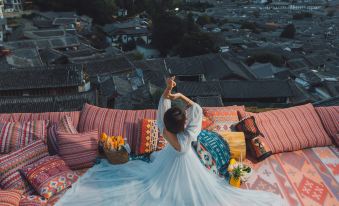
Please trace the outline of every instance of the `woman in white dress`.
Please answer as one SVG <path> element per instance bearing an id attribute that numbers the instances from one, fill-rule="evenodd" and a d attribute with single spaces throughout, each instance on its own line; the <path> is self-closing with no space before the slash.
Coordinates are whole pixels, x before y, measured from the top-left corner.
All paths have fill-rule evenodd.
<path id="1" fill-rule="evenodd" d="M 167 88 L 161 98 L 159 104 L 157 116 L 157 121 L 160 131 L 167 140 L 169 144 L 162 150 L 153 154 L 151 163 L 147 163 L 140 161 L 131 161 L 122 165 L 111 165 L 105 160 L 92 168 L 77 182 L 66 193 L 56 205 L 95 205 L 100 206 L 104 205 L 139 206 L 223 206 L 229 205 L 231 206 L 244 205 L 284 205 L 283 200 L 278 196 L 272 193 L 257 191 L 244 190 L 235 188 L 227 184 L 225 180 L 217 176 L 210 172 L 203 166 L 191 147 L 192 141 L 196 141 L 201 130 L 202 114 L 202 109 L 200 106 L 181 94 L 172 94 L 172 88 L 176 85 L 173 78 L 167 80 Z M 179 99 L 186 103 L 188 107 L 187 112 L 175 107 L 171 108 L 171 100 Z"/>

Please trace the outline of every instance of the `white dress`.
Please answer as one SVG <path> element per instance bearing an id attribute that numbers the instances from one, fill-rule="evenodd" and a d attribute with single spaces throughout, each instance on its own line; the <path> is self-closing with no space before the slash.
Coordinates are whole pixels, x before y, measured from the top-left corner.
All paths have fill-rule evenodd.
<path id="1" fill-rule="evenodd" d="M 224 179 L 218 177 L 209 171 L 203 166 L 191 147 L 191 142 L 197 140 L 197 137 L 201 130 L 202 114 L 202 108 L 197 104 L 195 104 L 187 110 L 187 123 L 185 131 L 177 135 L 181 148 L 180 152 L 176 151 L 171 145 L 167 145 L 163 150 L 155 153 L 152 157 L 152 162 L 148 163 L 141 161 L 131 161 L 122 165 L 111 165 L 105 160 L 92 168 L 71 187 L 56 205 L 102 206 L 104 205 L 139 206 L 211 206 L 264 205 L 284 205 L 283 200 L 278 196 L 272 193 L 257 191 L 253 191 L 238 189 L 228 185 Z M 171 100 L 161 98 L 159 105 L 157 117 L 158 125 L 161 132 L 164 128 L 163 118 L 165 111 L 171 107 Z"/>

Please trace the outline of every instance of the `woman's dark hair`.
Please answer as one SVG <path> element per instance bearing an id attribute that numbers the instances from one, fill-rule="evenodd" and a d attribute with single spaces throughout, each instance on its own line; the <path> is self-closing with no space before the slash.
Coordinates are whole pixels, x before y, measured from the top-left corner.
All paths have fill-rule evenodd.
<path id="1" fill-rule="evenodd" d="M 178 107 L 172 107 L 165 112 L 164 117 L 164 122 L 166 129 L 170 132 L 174 134 L 177 134 L 184 131 L 186 116 L 185 111 Z"/>

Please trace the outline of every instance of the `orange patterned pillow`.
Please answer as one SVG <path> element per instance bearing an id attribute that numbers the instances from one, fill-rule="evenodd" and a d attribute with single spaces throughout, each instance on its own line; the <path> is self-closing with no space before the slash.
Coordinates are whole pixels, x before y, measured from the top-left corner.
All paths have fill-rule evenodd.
<path id="1" fill-rule="evenodd" d="M 159 131 L 156 122 L 156 120 L 147 119 L 143 119 L 141 125 L 141 139 L 140 144 L 138 149 L 139 154 L 151 153 L 152 152 L 158 150 Z"/>
<path id="2" fill-rule="evenodd" d="M 0 205 L 9 206 L 19 206 L 20 200 L 23 192 L 19 190 L 0 190 Z"/>
<path id="3" fill-rule="evenodd" d="M 207 128 L 207 130 L 210 130 L 216 132 L 220 132 L 231 131 L 231 125 L 237 123 L 239 120 L 237 112 L 237 110 L 232 110 L 220 108 L 219 110 L 213 110 L 205 109 L 204 113 L 206 117 L 212 121 L 213 122 L 212 125 Z"/>

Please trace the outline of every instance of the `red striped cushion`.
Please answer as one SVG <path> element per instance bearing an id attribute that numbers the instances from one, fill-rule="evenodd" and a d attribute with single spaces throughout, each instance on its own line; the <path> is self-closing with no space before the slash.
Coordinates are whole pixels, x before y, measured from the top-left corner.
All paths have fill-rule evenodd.
<path id="1" fill-rule="evenodd" d="M 104 132 L 110 136 L 122 136 L 127 139 L 127 143 L 129 143 L 133 152 L 137 154 L 140 143 L 141 131 L 140 123 L 142 119 L 156 119 L 156 110 L 121 110 L 101 108 L 87 104 L 86 104 L 82 110 L 78 128 L 79 132 L 86 132 L 94 130 L 98 130 L 98 133 L 101 134 Z"/>
<path id="2" fill-rule="evenodd" d="M 55 123 L 54 123 L 49 127 L 48 132 L 48 145 L 50 154 L 54 155 L 59 153 L 58 152 L 57 137 L 57 132 L 61 132 L 65 133 L 76 134 L 78 133 L 73 123 L 72 117 L 68 115 L 66 115 L 62 117 L 61 118 L 57 124 Z"/>
<path id="3" fill-rule="evenodd" d="M 0 190 L 0 205 L 3 206 L 19 206 L 20 200 L 22 195 L 22 191 L 18 190 L 7 190 L 9 191 L 4 190 Z"/>
<path id="4" fill-rule="evenodd" d="M 52 123 L 58 123 L 60 119 L 66 115 L 68 115 L 72 118 L 74 126 L 76 129 L 78 126 L 79 119 L 80 115 L 80 111 L 75 111 L 73 112 L 57 112 L 37 113 L 18 113 L 4 114 L 0 114 L 0 122 L 6 122 L 10 121 L 15 122 L 23 122 L 27 121 L 44 120 L 48 120 Z"/>
<path id="5" fill-rule="evenodd" d="M 254 114 L 255 120 L 260 131 L 264 136 L 267 141 L 268 146 L 270 147 L 273 153 L 285 152 L 298 150 L 311 147 L 316 147 L 327 146 L 332 144 L 331 140 L 326 133 L 316 112 L 312 104 L 305 104 L 307 105 L 298 106 L 289 108 Z"/>
<path id="6" fill-rule="evenodd" d="M 39 140 L 27 146 L 9 154 L 3 155 L 0 156 L 0 187 L 3 189 L 15 189 L 24 191 L 24 194 L 31 194 L 35 191 L 33 189 L 24 178 L 20 175 L 19 170 L 26 166 L 39 160 L 40 159 L 49 155 L 47 147 L 41 140 Z"/>
<path id="7" fill-rule="evenodd" d="M 63 190 L 69 188 L 72 184 L 78 180 L 78 175 L 68 167 L 64 161 L 60 157 L 56 155 L 57 156 L 48 156 L 41 159 L 29 165 L 24 167 L 21 171 L 26 178 L 39 194 L 47 199 L 57 194 Z"/>
<path id="8" fill-rule="evenodd" d="M 58 141 L 59 154 L 64 160 L 71 169 L 76 170 L 92 167 L 94 164 L 97 156 L 98 150 L 98 132 L 96 131 L 74 134 L 58 132 L 57 142 Z"/>
<path id="9" fill-rule="evenodd" d="M 339 106 L 333 106 L 329 107 L 315 107 L 317 114 L 318 114 L 325 129 L 325 130 L 330 137 L 332 137 L 337 146 L 339 146 L 339 142 L 337 138 L 336 137 L 337 134 L 339 134 Z"/>
<path id="10" fill-rule="evenodd" d="M 40 121 L 18 122 L 10 122 L 0 123 L 0 154 L 6 154 L 15 151 L 39 139 L 47 143 L 47 129 L 49 122 L 44 120 Z"/>

